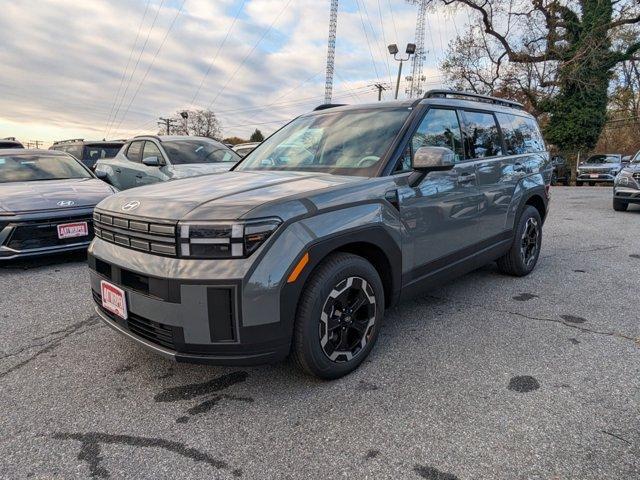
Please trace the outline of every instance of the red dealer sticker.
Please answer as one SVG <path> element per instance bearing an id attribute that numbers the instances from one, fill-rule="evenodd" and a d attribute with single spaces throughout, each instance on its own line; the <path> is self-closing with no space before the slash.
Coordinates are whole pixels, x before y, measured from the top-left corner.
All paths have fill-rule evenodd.
<path id="1" fill-rule="evenodd" d="M 124 319 L 127 319 L 127 309 L 125 291 L 103 280 L 101 284 L 102 306 L 107 310 Z"/>
<path id="2" fill-rule="evenodd" d="M 87 222 L 78 222 L 76 223 L 61 224 L 57 226 L 58 239 L 62 239 L 80 237 L 88 236 L 89 232 Z"/>

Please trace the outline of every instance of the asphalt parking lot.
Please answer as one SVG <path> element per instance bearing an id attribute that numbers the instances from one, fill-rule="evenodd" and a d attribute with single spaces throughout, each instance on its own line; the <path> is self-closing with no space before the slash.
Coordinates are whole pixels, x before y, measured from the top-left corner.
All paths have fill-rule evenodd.
<path id="1" fill-rule="evenodd" d="M 558 187 L 552 190 L 552 210 L 545 226 L 542 254 L 536 271 L 524 279 L 505 278 L 491 265 L 389 312 L 377 347 L 358 371 L 336 382 L 323 382 L 301 375 L 290 363 L 252 368 L 227 368 L 173 364 L 141 349 L 102 324 L 94 314 L 82 255 L 8 265 L 0 268 L 0 314 L 3 334 L 0 338 L 0 478 L 301 478 L 550 479 L 640 479 L 640 326 L 637 294 L 640 266 L 640 208 L 632 206 L 626 214 L 612 211 L 610 188 Z"/>

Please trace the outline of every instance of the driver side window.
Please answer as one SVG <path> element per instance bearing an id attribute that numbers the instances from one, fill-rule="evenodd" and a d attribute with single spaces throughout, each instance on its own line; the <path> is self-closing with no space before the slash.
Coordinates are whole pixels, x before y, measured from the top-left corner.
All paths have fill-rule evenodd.
<path id="1" fill-rule="evenodd" d="M 427 146 L 446 147 L 454 152 L 456 163 L 464 159 L 464 153 L 460 126 L 457 115 L 455 110 L 436 108 L 431 108 L 427 113 L 416 131 L 413 135 L 394 172 L 399 173 L 411 170 L 412 160 L 414 154 L 418 148 Z"/>

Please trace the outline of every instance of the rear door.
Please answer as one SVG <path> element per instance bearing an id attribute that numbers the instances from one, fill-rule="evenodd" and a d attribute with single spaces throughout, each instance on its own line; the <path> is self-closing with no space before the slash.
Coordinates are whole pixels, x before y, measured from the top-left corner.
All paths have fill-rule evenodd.
<path id="1" fill-rule="evenodd" d="M 465 160 L 461 128 L 456 110 L 438 107 L 429 109 L 413 136 L 396 171 L 410 171 L 413 153 L 419 148 L 425 146 L 446 147 L 454 152 L 456 164 L 452 170 L 441 172 L 430 172 L 418 185 L 401 187 L 398 191 L 401 217 L 404 226 L 403 249 L 403 269 L 405 273 L 404 284 L 416 282 L 444 267 L 449 266 L 470 253 L 477 241 L 477 225 L 479 220 L 481 197 L 477 186 L 474 162 Z"/>
<path id="2" fill-rule="evenodd" d="M 120 156 L 118 156 L 111 161 L 113 167 L 114 173 L 118 180 L 119 185 L 114 185 L 121 189 L 128 189 L 136 186 L 136 179 L 141 169 L 142 156 L 145 140 L 138 140 L 132 142 L 127 148 L 124 159 Z"/>
<path id="3" fill-rule="evenodd" d="M 493 112 L 478 110 L 462 110 L 461 115 L 464 123 L 465 151 L 467 156 L 476 160 L 476 170 L 479 190 L 482 196 L 481 208 L 482 212 L 482 222 L 479 222 L 475 233 L 477 238 L 488 243 L 497 242 L 508 235 L 506 226 L 508 211 L 511 205 L 516 185 L 524 174 L 523 159 L 511 152 L 505 156 L 505 149 L 499 125 Z"/>

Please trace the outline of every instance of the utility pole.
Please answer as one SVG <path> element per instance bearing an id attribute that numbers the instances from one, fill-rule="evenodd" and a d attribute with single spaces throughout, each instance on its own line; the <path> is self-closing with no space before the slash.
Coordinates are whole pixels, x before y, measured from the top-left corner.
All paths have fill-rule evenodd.
<path id="1" fill-rule="evenodd" d="M 329 24 L 329 31 L 328 44 L 326 68 L 325 95 L 325 104 L 330 104 L 332 100 L 333 79 L 335 62 L 336 33 L 337 27 L 338 0 L 331 0 L 331 4 Z"/>
<path id="2" fill-rule="evenodd" d="M 382 97 L 382 92 L 387 90 L 387 89 L 384 84 L 376 83 L 378 84 L 374 84 L 374 86 L 378 91 L 378 101 L 381 101 Z"/>
<path id="3" fill-rule="evenodd" d="M 176 121 L 173 119 L 160 117 L 158 123 L 158 125 L 162 127 L 166 127 L 166 135 L 170 135 L 170 127 L 174 125 Z"/>
<path id="4" fill-rule="evenodd" d="M 39 140 L 32 140 L 27 143 L 29 144 L 33 144 L 36 149 L 39 149 L 41 144 L 45 143 L 44 142 Z"/>

